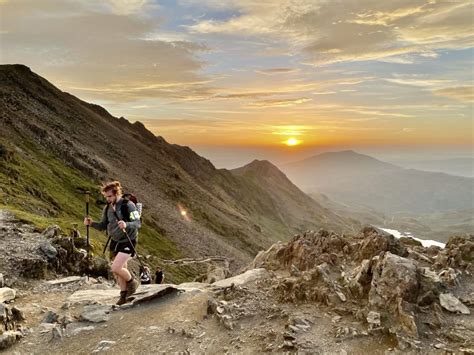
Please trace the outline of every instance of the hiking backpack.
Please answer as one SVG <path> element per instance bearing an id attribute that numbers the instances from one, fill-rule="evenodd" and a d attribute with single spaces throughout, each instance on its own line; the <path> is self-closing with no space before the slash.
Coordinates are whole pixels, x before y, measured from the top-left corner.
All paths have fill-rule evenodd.
<path id="1" fill-rule="evenodd" d="M 130 222 L 130 214 L 128 206 L 128 201 L 130 201 L 134 203 L 137 209 L 139 219 L 142 220 L 142 212 L 143 204 L 139 202 L 138 201 L 135 195 L 131 193 L 126 193 L 122 195 L 122 199 L 126 202 L 121 204 L 121 208 L 120 209 L 122 218 L 123 217 L 124 222 Z M 103 250 L 103 254 L 105 254 L 106 250 L 112 236 L 108 236 L 108 238 Z M 110 206 L 108 203 L 105 210 L 105 213 L 106 219 L 108 215 L 108 210 Z M 108 219 L 107 218 L 107 223 L 108 223 Z M 106 233 L 107 235 L 107 231 L 106 229 Z M 137 256 L 138 258 L 138 253 Z"/>
<path id="2" fill-rule="evenodd" d="M 128 201 L 130 201 L 134 203 L 137 209 L 139 217 L 138 217 L 141 221 L 141 219 L 143 204 L 139 202 L 135 195 L 132 193 L 126 193 L 122 195 L 122 197 L 126 203 L 122 203 L 120 211 L 124 221 L 126 222 L 130 222 L 130 215 L 128 207 Z M 108 203 L 105 212 L 106 217 L 110 206 Z"/>

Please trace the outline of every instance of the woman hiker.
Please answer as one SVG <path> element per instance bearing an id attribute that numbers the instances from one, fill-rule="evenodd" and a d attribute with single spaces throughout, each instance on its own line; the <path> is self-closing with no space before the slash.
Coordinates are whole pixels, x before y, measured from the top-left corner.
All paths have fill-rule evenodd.
<path id="1" fill-rule="evenodd" d="M 87 217 L 83 220 L 85 225 L 89 225 L 98 230 L 102 231 L 107 229 L 107 233 L 111 239 L 110 244 L 110 255 L 112 262 L 111 270 L 116 278 L 121 291 L 117 306 L 127 302 L 127 298 L 134 294 L 140 284 L 127 269 L 127 260 L 135 255 L 135 247 L 138 230 L 141 226 L 140 217 L 136 207 L 134 203 L 128 200 L 122 198 L 122 187 L 119 181 L 113 181 L 103 185 L 101 191 L 108 203 L 104 208 L 101 221 L 98 223 Z M 129 214 L 125 216 L 122 214 Z M 121 205 L 126 204 L 126 206 Z"/>

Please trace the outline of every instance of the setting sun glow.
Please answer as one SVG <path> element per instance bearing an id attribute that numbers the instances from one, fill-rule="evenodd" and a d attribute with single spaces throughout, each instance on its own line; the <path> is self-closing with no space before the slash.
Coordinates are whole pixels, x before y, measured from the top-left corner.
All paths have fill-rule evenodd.
<path id="1" fill-rule="evenodd" d="M 296 139 L 292 137 L 283 142 L 287 145 L 290 146 L 292 146 L 298 145 L 302 142 L 301 141 Z"/>

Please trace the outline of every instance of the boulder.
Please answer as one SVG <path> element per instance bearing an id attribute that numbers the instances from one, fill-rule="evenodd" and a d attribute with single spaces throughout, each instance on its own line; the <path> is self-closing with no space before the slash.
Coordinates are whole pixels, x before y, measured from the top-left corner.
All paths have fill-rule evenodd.
<path id="1" fill-rule="evenodd" d="M 0 288 L 0 303 L 11 301 L 11 300 L 15 299 L 16 295 L 16 291 L 13 289 L 7 287 L 4 287 Z"/>
<path id="2" fill-rule="evenodd" d="M 458 299 L 453 295 L 450 293 L 443 293 L 439 295 L 439 297 L 440 303 L 443 308 L 451 312 L 466 314 L 466 315 L 470 314 L 470 310 Z"/>
<path id="3" fill-rule="evenodd" d="M 7 331 L 2 334 L 0 334 L 0 350 L 4 350 L 12 346 L 13 345 L 23 337 L 22 333 L 18 331 Z"/>
<path id="4" fill-rule="evenodd" d="M 408 250 L 400 241 L 393 236 L 374 227 L 370 226 L 363 229 L 361 232 L 363 239 L 356 252 L 356 260 L 360 261 L 365 259 L 369 259 L 384 252 L 389 252 L 403 257 L 408 255 Z"/>
<path id="5" fill-rule="evenodd" d="M 350 245 L 346 238 L 320 228 L 319 232 L 308 231 L 300 235 L 296 235 L 287 243 L 280 242 L 273 245 L 266 251 L 259 252 L 252 263 L 252 267 L 264 267 L 270 270 L 286 269 L 290 269 L 292 265 L 301 271 L 308 270 L 324 262 L 331 264 L 335 264 L 346 254 L 350 253 L 351 249 Z"/>
<path id="6" fill-rule="evenodd" d="M 454 236 L 449 239 L 445 247 L 444 252 L 446 256 L 446 266 L 464 268 L 471 267 L 469 268 L 474 269 L 474 235 L 470 235 L 466 236 Z"/>
<path id="7" fill-rule="evenodd" d="M 249 283 L 269 276 L 269 274 L 267 270 L 263 268 L 256 269 L 252 269 L 247 271 L 242 274 L 232 277 L 218 281 L 212 284 L 213 287 L 224 288 L 229 287 L 233 284 L 235 286 L 243 286 Z"/>
<path id="8" fill-rule="evenodd" d="M 23 312 L 15 306 L 11 307 L 11 306 L 0 302 L 0 332 L 12 330 L 17 330 L 19 323 L 25 319 Z"/>
<path id="9" fill-rule="evenodd" d="M 217 281 L 222 280 L 230 276 L 229 263 L 226 261 L 223 265 L 211 264 L 208 265 L 206 280 L 207 283 L 212 283 Z"/>
<path id="10" fill-rule="evenodd" d="M 60 235 L 61 233 L 61 228 L 57 225 L 54 225 L 47 227 L 41 234 L 47 238 L 52 238 Z"/>
<path id="11" fill-rule="evenodd" d="M 370 289 L 372 278 L 372 268 L 374 264 L 378 261 L 378 256 L 377 256 L 369 260 L 367 259 L 362 261 L 360 265 L 353 271 L 353 276 L 349 280 L 348 286 L 351 291 L 353 296 L 359 297 L 363 297 L 367 295 Z"/>
<path id="12" fill-rule="evenodd" d="M 42 322 L 43 323 L 56 323 L 58 320 L 58 314 L 54 311 L 52 310 L 48 310 L 44 316 Z"/>
<path id="13" fill-rule="evenodd" d="M 58 252 L 50 242 L 46 241 L 44 241 L 39 245 L 39 249 L 41 253 L 45 255 L 47 257 L 48 261 L 52 261 L 52 260 L 56 259 Z"/>
<path id="14" fill-rule="evenodd" d="M 338 295 L 337 285 L 331 278 L 329 274 L 330 272 L 328 265 L 324 263 L 309 270 L 303 271 L 299 277 L 289 277 L 281 279 L 275 287 L 275 291 L 279 294 L 279 298 L 284 301 L 296 302 L 302 302 L 313 301 L 322 303 L 327 305 L 344 303 L 345 294 Z"/>
<path id="15" fill-rule="evenodd" d="M 274 270 L 280 268 L 280 263 L 276 260 L 276 256 L 280 249 L 284 248 L 285 244 L 281 241 L 274 244 L 267 250 L 263 250 L 259 251 L 249 268 L 249 270 L 253 269 L 262 268 L 266 268 L 270 270 Z"/>
<path id="16" fill-rule="evenodd" d="M 108 321 L 110 317 L 109 312 L 110 314 L 111 308 L 112 307 L 105 305 L 89 305 L 84 307 L 83 311 L 80 315 L 80 319 L 83 321 L 86 321 L 94 323 L 98 323 Z"/>
<path id="17" fill-rule="evenodd" d="M 417 267 L 414 261 L 388 252 L 374 266 L 372 270 L 373 275 L 371 283 L 371 287 L 369 293 L 369 306 L 385 310 L 387 306 L 396 305 L 399 298 L 412 303 L 416 302 L 418 290 L 418 286 Z"/>

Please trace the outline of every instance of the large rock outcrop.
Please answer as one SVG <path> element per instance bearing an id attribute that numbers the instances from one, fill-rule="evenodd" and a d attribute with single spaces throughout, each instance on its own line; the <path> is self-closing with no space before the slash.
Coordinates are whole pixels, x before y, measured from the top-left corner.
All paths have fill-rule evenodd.
<path id="1" fill-rule="evenodd" d="M 473 236 L 459 237 L 452 237 L 444 249 L 436 247 L 426 248 L 409 240 L 400 240 L 369 225 L 353 236 L 342 236 L 323 230 L 317 232 L 311 231 L 295 236 L 287 243 L 278 243 L 257 255 L 250 267 L 265 267 L 281 276 L 274 279 L 273 288 L 284 302 L 317 302 L 343 313 L 352 314 L 355 319 L 365 321 L 370 332 L 380 331 L 394 334 L 402 348 L 408 344 L 415 347 L 428 334 L 436 334 L 441 337 L 446 336 L 444 326 L 449 325 L 449 315 L 470 313 L 468 308 L 471 304 L 474 289 L 472 280 Z"/>

